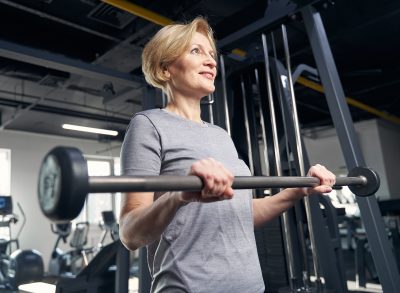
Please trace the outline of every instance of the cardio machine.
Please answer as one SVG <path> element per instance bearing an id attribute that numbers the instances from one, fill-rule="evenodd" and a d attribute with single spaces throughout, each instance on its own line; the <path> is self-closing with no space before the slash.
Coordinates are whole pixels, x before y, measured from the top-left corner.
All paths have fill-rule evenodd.
<path id="1" fill-rule="evenodd" d="M 67 243 L 67 239 L 71 232 L 71 223 L 61 223 L 55 224 L 51 223 L 51 231 L 58 235 L 56 242 L 53 249 L 49 263 L 48 276 L 58 276 L 65 272 L 70 271 L 71 259 L 71 254 L 63 252 L 59 247 L 60 241 L 63 241 L 63 243 Z"/>
<path id="2" fill-rule="evenodd" d="M 99 226 L 102 231 L 102 232 L 98 246 L 101 249 L 104 245 L 107 235 L 109 234 L 112 240 L 115 241 L 119 239 L 119 226 L 117 222 L 113 211 L 109 210 L 111 211 L 102 211 L 102 220 L 99 224 Z"/>
<path id="3" fill-rule="evenodd" d="M 0 236 L 0 290 L 3 289 L 16 290 L 20 284 L 22 284 L 39 281 L 43 280 L 44 268 L 42 257 L 38 251 L 30 249 L 28 250 L 21 250 L 19 246 L 19 241 L 18 239 L 26 222 L 26 217 L 20 204 L 17 204 L 19 210 L 22 217 L 22 224 L 15 238 L 12 238 L 11 231 L 11 225 L 16 224 L 19 220 L 18 216 L 13 213 L 13 206 L 11 196 L 6 196 L 0 195 L 0 228 L 7 231 Z M 13 249 L 13 244 L 15 248 Z"/>
<path id="4" fill-rule="evenodd" d="M 52 277 L 69 276 L 76 276 L 82 269 L 88 265 L 88 255 L 94 252 L 93 248 L 86 248 L 89 226 L 89 222 L 79 222 L 74 225 L 75 227 L 71 234 L 71 223 L 51 225 L 52 232 L 58 235 L 58 237 L 54 246 L 49 263 L 48 276 Z M 71 249 L 67 251 L 63 251 L 58 247 L 61 239 L 65 244 L 70 233 L 71 237 L 69 244 Z"/>

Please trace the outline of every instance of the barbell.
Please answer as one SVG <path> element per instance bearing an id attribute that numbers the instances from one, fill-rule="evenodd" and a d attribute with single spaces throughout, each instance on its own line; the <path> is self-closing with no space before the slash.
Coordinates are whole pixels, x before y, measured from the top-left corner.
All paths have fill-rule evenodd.
<path id="1" fill-rule="evenodd" d="M 77 148 L 69 147 L 55 147 L 44 158 L 39 172 L 38 189 L 38 196 L 41 209 L 45 216 L 55 222 L 68 222 L 77 217 L 84 206 L 86 196 L 90 193 L 140 192 L 171 191 L 194 191 L 203 189 L 203 181 L 198 176 L 105 176 L 89 177 L 87 163 L 83 155 Z M 232 185 L 233 189 L 277 188 L 298 187 L 311 187 L 319 184 L 319 179 L 314 177 L 276 176 L 244 176 L 235 178 Z M 378 174 L 369 168 L 363 167 L 357 167 L 349 172 L 348 177 L 337 177 L 335 187 L 348 186 L 353 193 L 359 196 L 368 196 L 373 194 L 378 190 L 380 183 Z"/>

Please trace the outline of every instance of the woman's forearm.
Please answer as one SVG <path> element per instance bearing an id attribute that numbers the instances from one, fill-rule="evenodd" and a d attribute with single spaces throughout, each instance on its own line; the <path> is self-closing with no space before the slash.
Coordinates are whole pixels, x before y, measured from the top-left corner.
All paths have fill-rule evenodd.
<path id="1" fill-rule="evenodd" d="M 253 199 L 253 210 L 254 226 L 257 227 L 271 220 L 280 215 L 285 211 L 293 206 L 295 203 L 297 201 L 305 196 L 305 192 L 300 188 L 289 188 L 283 190 L 275 195 L 257 199 Z"/>
<path id="2" fill-rule="evenodd" d="M 173 218 L 178 208 L 182 205 L 180 196 L 178 192 L 167 192 L 151 204 L 146 206 L 139 206 L 121 215 L 120 224 L 120 235 L 122 243 L 130 250 L 134 250 L 142 246 L 148 245 L 159 238 Z"/>

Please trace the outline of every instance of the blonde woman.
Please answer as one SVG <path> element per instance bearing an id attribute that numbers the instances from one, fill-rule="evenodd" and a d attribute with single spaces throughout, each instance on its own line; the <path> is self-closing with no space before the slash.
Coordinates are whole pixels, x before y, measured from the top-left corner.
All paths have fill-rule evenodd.
<path id="1" fill-rule="evenodd" d="M 120 221 L 121 240 L 127 248 L 134 250 L 142 246 L 147 246 L 149 267 L 152 278 L 152 292 L 239 292 L 264 292 L 264 285 L 258 258 L 253 229 L 284 212 L 298 200 L 312 193 L 330 192 L 336 177 L 321 165 L 312 166 L 308 175 L 318 177 L 322 185 L 307 189 L 293 188 L 287 189 L 272 197 L 253 199 L 250 190 L 232 190 L 231 186 L 234 176 L 251 176 L 249 169 L 239 157 L 231 138 L 223 129 L 202 121 L 200 114 L 200 100 L 215 90 L 214 82 L 216 75 L 216 48 L 212 30 L 204 18 L 199 17 L 187 24 L 175 24 L 164 27 L 151 39 L 144 49 L 142 57 L 142 68 L 147 82 L 153 86 L 161 89 L 168 95 L 168 105 L 163 109 L 155 109 L 137 113 L 132 119 L 127 131 L 121 153 L 123 175 L 197 175 L 203 180 L 205 187 L 201 192 L 127 193 L 123 198 Z"/>

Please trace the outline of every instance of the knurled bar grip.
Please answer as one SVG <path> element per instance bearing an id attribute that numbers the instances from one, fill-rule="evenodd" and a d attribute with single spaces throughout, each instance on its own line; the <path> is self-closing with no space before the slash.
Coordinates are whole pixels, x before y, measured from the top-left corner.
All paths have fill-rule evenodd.
<path id="1" fill-rule="evenodd" d="M 89 177 L 89 193 L 103 193 L 128 192 L 173 191 L 194 191 L 203 189 L 203 182 L 199 177 L 195 176 L 113 176 L 106 177 L 98 176 L 96 177 Z M 252 177 L 235 177 L 232 186 L 233 189 L 277 188 L 300 187 L 312 187 L 320 184 L 320 179 L 313 177 L 287 177 L 283 176 L 279 177 L 269 177 L 256 176 Z M 367 180 L 363 175 L 356 177 L 340 177 L 336 178 L 336 187 L 344 186 L 361 185 L 363 186 L 367 184 Z"/>

